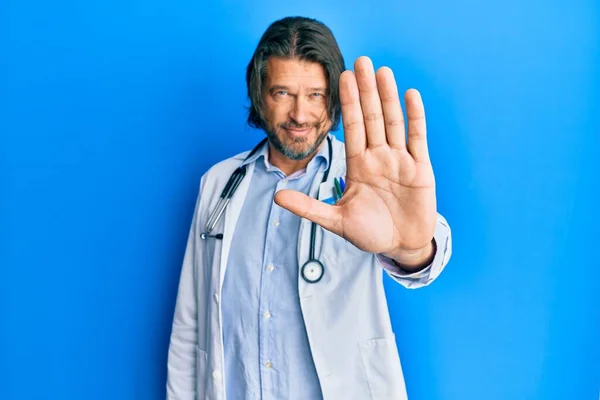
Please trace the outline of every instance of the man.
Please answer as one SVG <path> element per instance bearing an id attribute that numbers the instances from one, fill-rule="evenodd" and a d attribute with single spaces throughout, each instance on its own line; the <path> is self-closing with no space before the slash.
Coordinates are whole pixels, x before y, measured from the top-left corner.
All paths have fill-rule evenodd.
<path id="1" fill-rule="evenodd" d="M 451 256 L 450 228 L 436 209 L 434 176 L 428 155 L 424 109 L 419 93 L 412 89 L 405 94 L 409 132 L 404 129 L 404 117 L 392 71 L 382 67 L 375 73 L 371 60 L 361 56 L 354 65 L 355 72 L 346 69 L 338 46 L 328 27 L 308 18 L 285 18 L 272 24 L 262 37 L 246 71 L 250 103 L 249 124 L 264 130 L 268 140 L 249 151 L 216 164 L 203 176 L 182 270 L 169 351 L 167 399 L 292 399 L 406 399 L 406 390 L 383 288 L 383 271 L 407 288 L 427 286 L 439 275 Z M 345 145 L 328 133 L 337 128 L 343 115 Z"/>

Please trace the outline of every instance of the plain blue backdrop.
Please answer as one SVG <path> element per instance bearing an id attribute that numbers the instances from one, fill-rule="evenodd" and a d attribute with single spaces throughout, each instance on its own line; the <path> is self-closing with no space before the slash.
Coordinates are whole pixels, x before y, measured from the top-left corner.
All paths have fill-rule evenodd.
<path id="1" fill-rule="evenodd" d="M 180 267 L 201 174 L 217 161 L 253 146 L 264 135 L 246 127 L 245 67 L 264 29 L 275 19 L 289 15 L 314 16 L 329 25 L 337 37 L 349 68 L 360 54 L 371 56 L 376 67 L 387 65 L 394 69 L 401 93 L 413 86 L 421 91 L 426 107 L 431 155 L 437 180 L 439 209 L 453 227 L 454 256 L 439 280 L 423 290 L 410 290 L 385 282 L 411 400 L 515 400 L 526 399 L 597 400 L 600 380 L 600 259 L 598 235 L 600 100 L 600 5 L 597 0 L 391 1 L 367 2 L 305 1 L 300 4 L 273 1 L 213 2 L 182 0 L 106 1 L 32 1 L 2 0 L 0 12 L 0 398 L 10 400 L 45 399 L 164 399 L 167 350 Z"/>

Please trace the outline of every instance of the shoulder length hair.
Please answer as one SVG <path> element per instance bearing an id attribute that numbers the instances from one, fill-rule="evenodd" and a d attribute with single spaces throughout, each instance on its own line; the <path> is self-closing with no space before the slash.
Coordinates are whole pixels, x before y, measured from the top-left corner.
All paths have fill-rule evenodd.
<path id="1" fill-rule="evenodd" d="M 250 101 L 248 124 L 253 127 L 265 130 L 265 124 L 263 118 L 263 84 L 266 77 L 266 70 L 267 62 L 270 57 L 279 57 L 319 63 L 324 67 L 327 79 L 327 111 L 328 117 L 332 124 L 331 130 L 337 130 L 339 126 L 341 113 L 341 106 L 339 96 L 339 79 L 341 74 L 345 69 L 344 60 L 336 40 L 328 27 L 321 22 L 314 19 L 302 17 L 287 17 L 272 23 L 265 32 L 259 42 L 252 58 L 247 66 L 246 79 L 248 94 Z"/>

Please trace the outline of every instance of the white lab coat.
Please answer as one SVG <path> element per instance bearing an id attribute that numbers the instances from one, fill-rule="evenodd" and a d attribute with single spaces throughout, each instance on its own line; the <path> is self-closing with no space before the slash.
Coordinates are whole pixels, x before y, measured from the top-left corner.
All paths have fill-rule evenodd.
<path id="1" fill-rule="evenodd" d="M 325 274 L 319 283 L 309 284 L 299 277 L 298 288 L 300 301 L 311 350 L 325 400 L 401 400 L 407 398 L 404 380 L 394 334 L 391 325 L 382 281 L 384 269 L 375 255 L 363 252 L 342 238 L 319 227 L 317 231 L 315 255 L 325 264 Z M 200 235 L 229 177 L 246 156 L 247 151 L 216 164 L 203 177 L 190 231 L 181 274 L 168 356 L 167 400 L 222 400 L 226 398 L 224 379 L 224 344 L 222 340 L 221 293 L 232 237 L 253 173 L 254 163 L 249 164 L 246 176 L 226 210 L 225 214 L 213 232 L 223 232 L 223 240 L 201 240 Z M 438 247 L 433 263 L 424 273 L 403 277 L 391 276 L 405 287 L 414 288 L 427 285 L 438 276 L 449 260 L 451 253 L 451 232 L 443 216 L 438 215 L 435 237 Z M 333 137 L 333 154 L 328 187 L 332 187 L 334 177 L 344 176 L 346 165 L 344 144 Z M 299 230 L 298 265 L 302 266 L 308 258 L 310 238 L 310 221 L 303 219 Z M 318 194 L 323 172 L 317 174 L 310 195 Z"/>

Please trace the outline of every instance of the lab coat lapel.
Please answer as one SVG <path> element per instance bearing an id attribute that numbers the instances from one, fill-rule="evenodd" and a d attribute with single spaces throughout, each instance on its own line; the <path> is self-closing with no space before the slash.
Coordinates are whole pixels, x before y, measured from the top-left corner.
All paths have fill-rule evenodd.
<path id="1" fill-rule="evenodd" d="M 249 163 L 247 166 L 247 170 L 246 175 L 239 186 L 226 209 L 224 217 L 224 226 L 220 262 L 220 290 L 222 287 L 228 260 L 229 253 L 235 228 L 247 193 L 254 169 L 255 163 Z"/>

